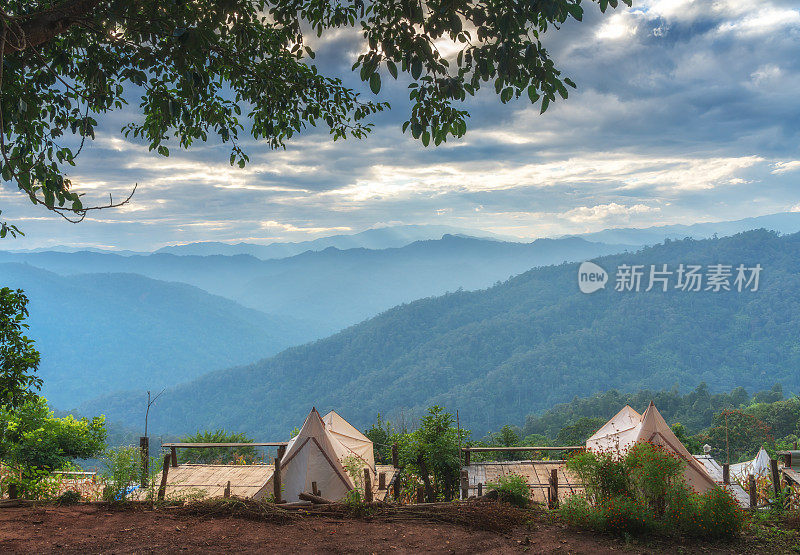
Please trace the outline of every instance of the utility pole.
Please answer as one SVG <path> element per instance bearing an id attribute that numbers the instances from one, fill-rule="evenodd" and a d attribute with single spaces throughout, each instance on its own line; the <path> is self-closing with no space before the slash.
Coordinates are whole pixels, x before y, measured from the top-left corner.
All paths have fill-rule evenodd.
<path id="1" fill-rule="evenodd" d="M 725 415 L 725 420 L 726 442 L 726 459 L 728 466 L 730 463 L 730 457 L 729 442 L 728 419 L 728 413 L 726 410 Z"/>
<path id="2" fill-rule="evenodd" d="M 151 392 L 147 390 L 147 404 L 145 418 L 144 436 L 140 437 L 140 446 L 141 468 L 142 472 L 141 477 L 141 488 L 147 488 L 149 480 L 149 448 L 148 425 L 149 410 L 152 406 L 165 390 L 164 387 L 155 397 L 151 398 Z"/>

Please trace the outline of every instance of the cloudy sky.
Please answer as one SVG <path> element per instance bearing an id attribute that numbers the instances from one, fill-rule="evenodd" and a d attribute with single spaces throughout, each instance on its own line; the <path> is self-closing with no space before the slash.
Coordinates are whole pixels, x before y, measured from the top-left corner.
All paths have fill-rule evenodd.
<path id="1" fill-rule="evenodd" d="M 312 132 L 292 140 L 285 151 L 271 151 L 257 142 L 249 146 L 252 163 L 243 170 L 229 167 L 227 147 L 211 143 L 162 159 L 121 138 L 119 128 L 136 115 L 115 113 L 102 120 L 100 132 L 71 175 L 76 187 L 93 199 L 109 192 L 120 198 L 137 182 L 140 186 L 130 206 L 96 213 L 75 226 L 32 206 L 8 186 L 0 191 L 2 217 L 18 224 L 28 235 L 1 248 L 30 248 L 57 244 L 145 250 L 168 244 L 207 240 L 260 242 L 300 240 L 394 224 L 443 224 L 533 238 L 609 228 L 734 219 L 800 209 L 800 8 L 796 0 L 634 0 L 634 7 L 601 15 L 596 6 L 587 4 L 584 22 L 572 22 L 544 40 L 560 68 L 578 84 L 578 90 L 540 116 L 526 99 L 503 105 L 489 92 L 469 101 L 470 127 L 465 138 L 427 149 L 400 131 L 408 110 L 406 82 L 385 80 L 382 95 L 391 101 L 393 110 L 374 119 L 376 128 L 367 140 L 331 143 L 326 133 Z M 348 71 L 360 48 L 358 35 L 339 33 L 318 46 L 317 66 L 371 95 Z"/>

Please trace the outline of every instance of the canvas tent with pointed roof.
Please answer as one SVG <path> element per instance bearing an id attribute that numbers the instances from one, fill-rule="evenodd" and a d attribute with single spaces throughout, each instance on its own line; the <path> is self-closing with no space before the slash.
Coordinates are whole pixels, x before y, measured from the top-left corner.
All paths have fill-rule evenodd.
<path id="1" fill-rule="evenodd" d="M 770 463 L 771 460 L 769 454 L 762 446 L 753 460 L 740 463 L 730 464 L 730 471 L 738 480 L 746 480 L 748 475 L 752 475 L 756 477 L 766 476 L 770 475 L 771 470 Z"/>
<path id="2" fill-rule="evenodd" d="M 687 485 L 701 493 L 716 487 L 715 482 L 700 463 L 693 457 L 672 431 L 652 402 L 642 416 L 631 407 L 626 406 L 586 441 L 587 449 L 593 451 L 603 451 L 622 454 L 637 442 L 650 442 L 668 449 L 685 461 L 684 474 Z"/>
<path id="3" fill-rule="evenodd" d="M 323 497 L 333 500 L 339 500 L 355 487 L 340 459 L 340 454 L 346 452 L 344 446 L 326 427 L 315 407 L 306 419 L 299 433 L 289 443 L 280 464 L 283 488 L 282 499 L 289 502 L 298 501 L 300 492 L 312 492 L 312 482 L 316 482 L 318 489 Z M 271 477 L 264 491 L 271 492 L 272 480 Z"/>
<path id="4" fill-rule="evenodd" d="M 375 473 L 374 451 L 372 441 L 338 414 L 334 411 L 331 411 L 322 418 L 328 432 L 339 442 L 333 445 L 337 448 L 337 452 L 340 462 L 349 457 L 354 457 L 363 463 L 364 466 L 369 467 L 373 474 Z"/>

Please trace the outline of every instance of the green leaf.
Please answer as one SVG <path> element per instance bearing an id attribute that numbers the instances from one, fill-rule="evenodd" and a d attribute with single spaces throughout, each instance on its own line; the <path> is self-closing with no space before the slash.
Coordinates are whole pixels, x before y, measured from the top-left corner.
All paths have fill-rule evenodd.
<path id="1" fill-rule="evenodd" d="M 419 79 L 422 72 L 422 62 L 418 57 L 412 62 L 411 69 L 411 75 L 415 80 Z"/>
<path id="2" fill-rule="evenodd" d="M 430 141 L 430 132 L 426 130 L 422 135 L 421 139 L 424 146 L 426 147 L 429 145 Z"/>
<path id="3" fill-rule="evenodd" d="M 388 60 L 387 63 L 387 67 L 390 73 L 394 79 L 397 79 L 398 75 L 398 70 L 396 64 L 392 60 Z"/>
<path id="4" fill-rule="evenodd" d="M 537 102 L 540 97 L 537 90 L 534 85 L 530 85 L 527 90 L 529 98 L 531 101 L 533 103 Z"/>
<path id="5" fill-rule="evenodd" d="M 379 73 L 373 73 L 371 77 L 369 82 L 370 88 L 374 94 L 379 94 L 381 87 L 381 81 Z"/>

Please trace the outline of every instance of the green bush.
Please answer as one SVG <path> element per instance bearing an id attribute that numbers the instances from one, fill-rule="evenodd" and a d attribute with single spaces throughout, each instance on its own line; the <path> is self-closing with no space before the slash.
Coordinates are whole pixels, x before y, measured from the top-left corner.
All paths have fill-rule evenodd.
<path id="1" fill-rule="evenodd" d="M 665 496 L 665 505 L 663 518 L 661 524 L 665 531 L 672 531 L 680 533 L 691 534 L 693 530 L 697 528 L 697 522 L 700 500 L 699 496 L 693 493 L 684 482 L 681 481 L 668 490 Z"/>
<path id="2" fill-rule="evenodd" d="M 650 530 L 654 527 L 654 520 L 650 509 L 639 499 L 630 495 L 620 495 L 608 499 L 599 507 L 602 518 L 603 529 L 615 533 L 622 534 L 639 535 Z"/>
<path id="3" fill-rule="evenodd" d="M 590 504 L 585 495 L 576 494 L 568 497 L 563 501 L 559 509 L 559 515 L 567 524 L 578 527 L 591 529 L 600 531 L 604 529 L 604 525 L 602 521 L 602 515 L 595 507 Z"/>
<path id="4" fill-rule="evenodd" d="M 698 512 L 697 524 L 693 532 L 700 536 L 714 538 L 734 538 L 739 535 L 744 525 L 745 519 L 744 511 L 737 504 L 731 493 L 724 489 L 717 487 L 707 492 L 700 497 Z"/>
<path id="5" fill-rule="evenodd" d="M 625 460 L 616 458 L 609 453 L 584 452 L 574 456 L 567 461 L 567 468 L 579 477 L 580 482 L 584 484 L 585 490 L 590 500 L 596 504 L 602 504 L 609 498 L 632 494 L 632 486 Z"/>
<path id="6" fill-rule="evenodd" d="M 254 447 L 213 447 L 209 448 L 193 448 L 181 449 L 178 454 L 180 463 L 207 464 L 256 464 L 259 459 L 258 453 Z M 241 433 L 233 433 L 220 429 L 213 431 L 205 431 L 183 437 L 180 441 L 188 443 L 252 443 L 254 440 Z"/>
<path id="7" fill-rule="evenodd" d="M 683 460 L 661 446 L 650 443 L 642 442 L 633 445 L 625 455 L 624 464 L 627 469 L 632 487 L 641 497 L 646 504 L 660 516 L 664 514 L 667 493 L 683 482 L 683 471 L 685 463 Z M 674 492 L 673 497 L 681 492 Z"/>
<path id="8" fill-rule="evenodd" d="M 525 507 L 529 505 L 530 501 L 530 489 L 524 477 L 514 474 L 499 476 L 497 480 L 486 485 L 498 492 L 498 500 L 520 507 Z"/>
<path id="9" fill-rule="evenodd" d="M 67 490 L 60 495 L 56 500 L 57 505 L 73 505 L 79 503 L 81 500 L 81 495 L 78 491 L 74 490 Z"/>
<path id="10" fill-rule="evenodd" d="M 34 467 L 10 468 L 3 476 L 4 490 L 8 491 L 12 485 L 16 487 L 18 496 L 23 499 L 34 500 L 51 500 L 56 496 L 59 490 L 59 479 L 50 473 L 47 469 Z"/>
<path id="11" fill-rule="evenodd" d="M 130 488 L 141 480 L 142 465 L 140 449 L 129 446 L 110 450 L 106 454 L 104 458 L 107 468 L 103 475 L 106 485 L 103 492 L 103 499 L 110 502 L 125 502 L 128 498 Z"/>
<path id="12" fill-rule="evenodd" d="M 683 469 L 685 462 L 673 453 L 657 445 L 643 442 L 635 444 L 623 457 L 614 457 L 607 453 L 582 453 L 567 461 L 567 468 L 576 473 L 585 485 L 585 495 L 572 497 L 566 500 L 559 512 L 562 519 L 572 525 L 621 534 L 637 535 L 652 530 L 668 534 L 682 534 L 690 536 L 718 538 L 734 538 L 740 534 L 745 522 L 745 515 L 727 489 L 716 487 L 702 495 L 693 492 L 685 483 Z"/>

